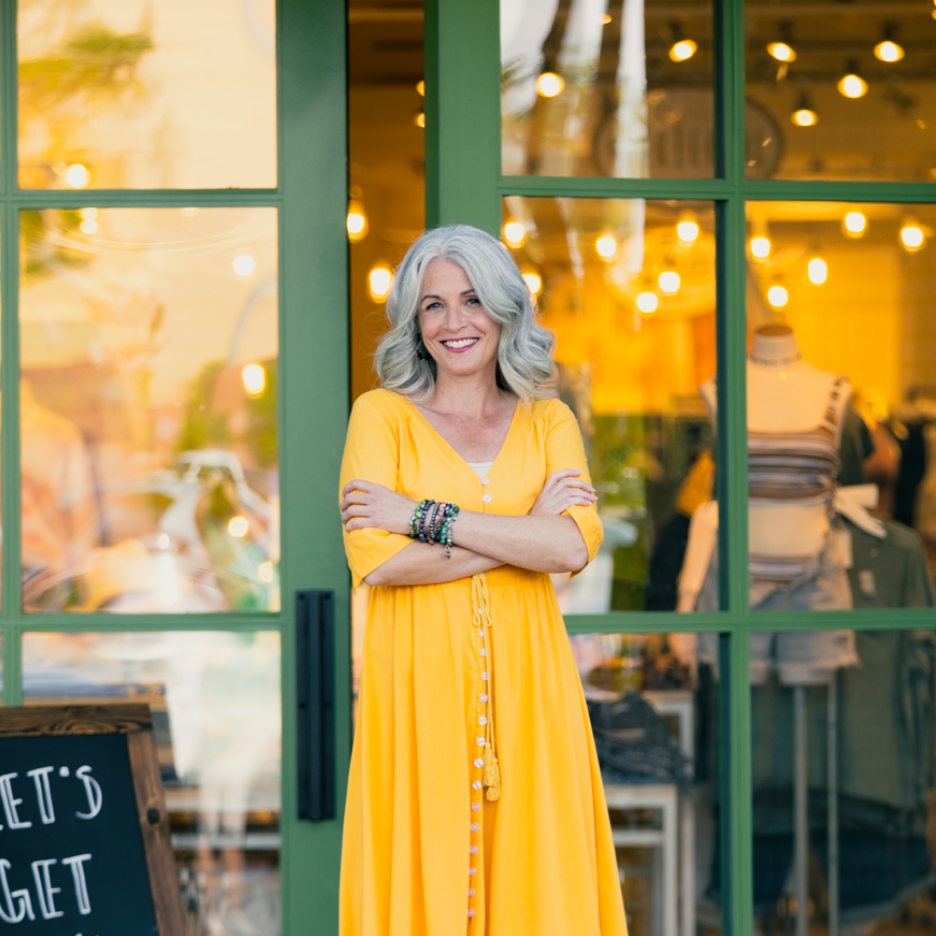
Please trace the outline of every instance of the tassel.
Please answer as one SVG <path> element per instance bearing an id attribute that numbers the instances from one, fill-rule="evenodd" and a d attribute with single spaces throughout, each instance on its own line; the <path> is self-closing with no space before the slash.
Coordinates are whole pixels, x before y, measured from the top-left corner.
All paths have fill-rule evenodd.
<path id="1" fill-rule="evenodd" d="M 488 801 L 496 801 L 499 799 L 501 790 L 501 781 L 498 761 L 489 743 L 485 748 L 484 755 L 484 763 L 482 779 L 483 785 L 485 789 L 485 796 Z"/>

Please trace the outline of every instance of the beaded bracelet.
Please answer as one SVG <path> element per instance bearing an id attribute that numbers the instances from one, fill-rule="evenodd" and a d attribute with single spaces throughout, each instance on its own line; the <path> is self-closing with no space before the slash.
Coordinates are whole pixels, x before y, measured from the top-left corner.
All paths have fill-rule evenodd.
<path id="1" fill-rule="evenodd" d="M 453 540 L 452 529 L 461 509 L 455 504 L 446 504 L 447 511 L 438 531 L 438 542 L 444 546 L 446 559 L 451 559 L 451 548 L 453 544 Z"/>
<path id="2" fill-rule="evenodd" d="M 434 507 L 429 523 L 429 528 L 427 538 L 430 544 L 438 542 L 437 534 L 441 523 L 442 523 L 447 515 L 449 505 L 444 502 L 438 502 Z"/>
<path id="3" fill-rule="evenodd" d="M 418 504 L 410 521 L 410 538 L 426 542 L 424 531 L 425 518 L 430 508 L 436 502 L 430 499 L 424 499 Z"/>

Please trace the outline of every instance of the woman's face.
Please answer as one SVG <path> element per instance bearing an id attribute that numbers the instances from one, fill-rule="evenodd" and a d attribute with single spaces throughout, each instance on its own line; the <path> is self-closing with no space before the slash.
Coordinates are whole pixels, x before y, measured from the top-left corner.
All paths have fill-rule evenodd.
<path id="1" fill-rule="evenodd" d="M 496 363 L 501 327 L 487 314 L 462 267 L 451 261 L 435 258 L 428 265 L 423 280 L 418 319 L 424 344 L 437 365 L 438 376 L 464 377 L 490 370 L 491 380 L 496 380 Z"/>

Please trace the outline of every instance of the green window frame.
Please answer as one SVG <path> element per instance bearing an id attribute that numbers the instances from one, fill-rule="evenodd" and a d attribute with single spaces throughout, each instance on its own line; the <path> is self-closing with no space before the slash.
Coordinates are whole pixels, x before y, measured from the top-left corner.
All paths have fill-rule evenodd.
<path id="1" fill-rule="evenodd" d="M 0 302 L 2 306 L 0 363 L 3 545 L 1 622 L 4 706 L 22 704 L 22 636 L 28 632 L 277 631 L 280 635 L 282 728 L 281 881 L 283 933 L 337 932 L 338 861 L 341 839 L 341 819 L 311 824 L 296 819 L 296 716 L 294 595 L 297 589 L 334 589 L 336 604 L 336 694 L 337 803 L 343 803 L 350 748 L 350 589 L 336 510 L 337 479 L 349 407 L 348 316 L 346 214 L 346 12 L 344 0 L 277 0 L 277 187 L 265 189 L 22 190 L 17 185 L 17 9 L 14 0 L 0 4 Z M 25 614 L 21 601 L 19 359 L 19 211 L 26 209 L 86 207 L 89 203 L 99 207 L 274 207 L 278 212 L 280 305 L 278 411 L 281 500 L 281 611 L 274 612 L 167 615 L 149 614 Z"/>
<path id="2" fill-rule="evenodd" d="M 751 713 L 748 661 L 750 631 L 801 631 L 843 628 L 867 630 L 936 628 L 936 613 L 930 609 L 860 610 L 817 612 L 751 612 L 748 601 L 745 249 L 746 227 L 745 206 L 748 201 L 803 201 L 936 203 L 936 185 L 928 183 L 895 183 L 747 180 L 745 173 L 745 25 L 743 0 L 714 0 L 716 152 L 715 178 L 687 180 L 503 176 L 501 172 L 499 0 L 428 0 L 426 6 L 427 226 L 468 222 L 499 236 L 503 196 L 676 199 L 710 201 L 716 205 L 718 414 L 717 461 L 721 537 L 719 542 L 721 612 L 688 615 L 671 612 L 621 612 L 567 616 L 569 633 L 719 632 L 722 671 L 721 736 L 723 879 L 724 932 L 750 935 L 753 924 Z"/>

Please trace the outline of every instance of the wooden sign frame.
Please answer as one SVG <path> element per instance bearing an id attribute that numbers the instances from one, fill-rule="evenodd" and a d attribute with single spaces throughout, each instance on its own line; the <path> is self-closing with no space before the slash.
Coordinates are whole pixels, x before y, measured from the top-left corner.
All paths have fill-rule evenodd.
<path id="1" fill-rule="evenodd" d="M 144 704 L 89 705 L 0 707 L 0 738 L 123 734 L 126 739 L 144 851 L 159 936 L 184 936 L 184 918 L 170 835 L 170 830 L 149 706 Z"/>

